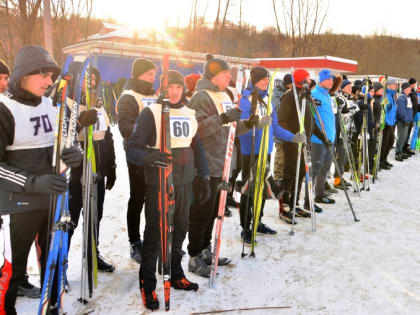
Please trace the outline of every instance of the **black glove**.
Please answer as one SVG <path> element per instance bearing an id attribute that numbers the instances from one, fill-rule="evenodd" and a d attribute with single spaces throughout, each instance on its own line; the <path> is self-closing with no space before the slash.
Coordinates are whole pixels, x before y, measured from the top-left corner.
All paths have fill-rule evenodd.
<path id="1" fill-rule="evenodd" d="M 322 102 L 320 100 L 316 99 L 314 99 L 314 105 L 317 106 L 321 106 L 322 104 Z"/>
<path id="2" fill-rule="evenodd" d="M 301 88 L 299 92 L 300 93 L 298 93 L 301 98 L 307 98 L 311 97 L 311 91 L 307 85 L 306 83 L 306 86 Z"/>
<path id="3" fill-rule="evenodd" d="M 79 149 L 75 146 L 73 146 L 69 148 L 65 148 L 62 150 L 61 157 L 62 161 L 69 167 L 73 168 L 79 166 L 83 158 L 83 156 Z"/>
<path id="4" fill-rule="evenodd" d="M 117 168 L 113 167 L 109 170 L 108 176 L 107 174 L 106 184 L 106 188 L 107 190 L 111 190 L 113 187 L 115 183 L 116 179 L 116 169 Z"/>
<path id="5" fill-rule="evenodd" d="M 240 118 L 242 111 L 238 108 L 228 109 L 224 114 L 223 112 L 220 116 L 223 124 L 227 124 L 227 123 L 240 120 Z"/>
<path id="6" fill-rule="evenodd" d="M 46 175 L 34 176 L 29 177 L 25 185 L 26 192 L 41 194 L 58 194 L 62 193 L 66 191 L 68 186 L 66 178 L 62 176 L 51 174 Z"/>
<path id="7" fill-rule="evenodd" d="M 248 129 L 252 129 L 253 127 L 257 127 L 259 123 L 259 116 L 257 115 L 252 115 L 245 121 L 245 125 Z"/>
<path id="8" fill-rule="evenodd" d="M 210 178 L 206 176 L 207 177 L 200 177 L 199 180 L 199 201 L 201 205 L 206 203 L 210 198 L 211 197 Z"/>
<path id="9" fill-rule="evenodd" d="M 95 109 L 91 109 L 91 110 L 82 111 L 79 116 L 78 119 L 79 125 L 82 127 L 86 127 L 95 124 L 97 120 L 97 112 Z"/>
<path id="10" fill-rule="evenodd" d="M 169 153 L 160 152 L 158 149 L 147 154 L 146 155 L 143 160 L 145 165 L 156 166 L 156 167 L 165 168 L 171 165 L 172 161 L 172 157 Z"/>

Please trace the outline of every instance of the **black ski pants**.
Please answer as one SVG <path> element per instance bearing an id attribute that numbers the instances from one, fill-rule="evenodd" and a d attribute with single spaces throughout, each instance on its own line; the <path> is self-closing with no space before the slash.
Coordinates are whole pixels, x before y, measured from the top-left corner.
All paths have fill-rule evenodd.
<path id="1" fill-rule="evenodd" d="M 240 207 L 240 224 L 243 229 L 250 229 L 251 220 L 253 217 L 253 211 L 250 210 L 253 209 L 253 192 L 250 191 L 251 195 L 245 194 L 241 194 Z M 242 155 L 241 158 L 242 158 L 241 162 L 242 166 L 242 174 L 243 184 L 249 178 L 250 174 L 250 163 L 251 155 Z M 265 203 L 265 198 L 263 198 L 261 204 L 260 221 L 263 216 L 263 211 Z M 267 166 L 271 165 L 270 164 L 270 155 L 267 156 Z M 254 157 L 255 165 L 256 165 L 258 159 L 258 155 L 255 155 Z M 246 206 L 247 200 L 248 198 L 248 209 Z M 246 220 L 245 221 L 245 217 L 247 212 L 248 212 Z M 251 183 L 250 187 L 254 185 Z"/>
<path id="2" fill-rule="evenodd" d="M 192 257 L 194 257 L 201 253 L 202 250 L 208 247 L 211 243 L 213 226 L 218 213 L 219 197 L 219 192 L 217 188 L 221 181 L 221 177 L 210 177 L 210 183 L 211 195 L 209 200 L 205 204 L 200 204 L 199 199 L 199 186 L 195 184 L 193 186 L 193 191 L 194 197 L 193 204 L 191 208 L 189 227 L 189 235 L 188 254 Z"/>
<path id="3" fill-rule="evenodd" d="M 298 144 L 291 142 L 283 142 L 284 158 L 284 166 L 283 173 L 282 188 L 285 192 L 283 196 L 283 202 L 288 205 L 292 210 L 293 206 L 293 199 L 295 188 L 296 170 L 297 164 L 298 148 Z M 299 172 L 298 181 L 298 195 L 297 202 L 298 202 L 302 184 L 303 179 L 305 175 L 304 156 L 302 149 Z"/>
<path id="4" fill-rule="evenodd" d="M 142 261 L 139 273 L 139 280 L 144 279 L 144 288 L 146 292 L 150 292 L 156 289 L 156 264 L 161 249 L 160 226 L 160 213 L 158 210 L 158 186 L 152 186 L 146 185 L 145 213 L 146 223 L 143 238 L 143 243 L 141 255 Z M 188 230 L 189 215 L 192 197 L 192 183 L 181 185 L 174 186 L 175 196 L 175 207 L 173 215 L 172 249 L 171 260 L 171 279 L 178 280 L 185 276 L 181 265 L 182 255 L 182 246 Z"/>
<path id="5" fill-rule="evenodd" d="M 381 154 L 380 161 L 382 162 L 386 161 L 389 153 L 394 143 L 395 137 L 395 126 L 386 125 L 383 131 L 383 140 L 381 150 Z"/>
<path id="6" fill-rule="evenodd" d="M 69 209 L 71 220 L 74 224 L 74 228 L 69 230 L 69 251 L 70 247 L 71 239 L 74 233 L 74 230 L 77 228 L 83 206 L 83 195 L 81 179 L 80 177 L 72 176 L 70 180 L 69 187 Z M 97 184 L 97 227 L 96 225 L 97 233 L 97 244 L 99 244 L 99 232 L 100 222 L 103 216 L 103 209 L 105 194 L 105 178 L 99 178 Z"/>
<path id="7" fill-rule="evenodd" d="M 41 251 L 41 283 L 43 283 L 48 252 L 47 240 L 48 234 L 48 223 L 49 209 L 42 210 L 32 210 L 32 211 L 7 215 L 1 217 L 2 223 L 1 231 L 4 241 L 4 263 L 0 270 L 0 314 L 16 314 L 15 306 L 18 288 L 24 278 L 26 272 L 27 260 L 32 245 L 38 233 L 38 240 Z M 56 281 L 55 284 L 51 290 L 51 304 L 55 304 L 57 299 Z"/>
<path id="8" fill-rule="evenodd" d="M 145 201 L 145 197 L 146 187 L 144 176 L 144 167 L 136 165 L 127 161 L 128 172 L 129 176 L 130 193 L 130 197 L 128 202 L 127 213 L 127 226 L 129 242 L 132 244 L 139 240 L 140 240 L 140 217 L 143 207 Z"/>

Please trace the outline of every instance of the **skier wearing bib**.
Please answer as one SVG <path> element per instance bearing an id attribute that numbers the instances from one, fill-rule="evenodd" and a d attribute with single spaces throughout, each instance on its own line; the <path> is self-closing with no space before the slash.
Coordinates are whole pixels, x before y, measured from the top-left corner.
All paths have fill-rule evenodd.
<path id="1" fill-rule="evenodd" d="M 44 48 L 31 44 L 20 49 L 17 53 L 6 94 L 0 96 L 0 212 L 1 216 L 0 223 L 4 239 L 4 261 L 0 274 L 0 314 L 16 314 L 15 304 L 18 288 L 24 278 L 29 252 L 36 235 L 41 249 L 41 284 L 44 278 L 48 251 L 47 239 L 49 234 L 48 227 L 49 209 L 51 195 L 63 193 L 67 190 L 67 183 L 64 177 L 52 174 L 52 164 L 54 137 L 57 110 L 50 99 L 43 96 L 57 78 L 60 70 L 57 64 Z M 78 148 L 74 147 L 62 150 L 62 160 L 68 167 L 76 167 L 82 162 L 82 155 Z M 57 289 L 52 288 L 51 311 L 57 311 L 54 307 L 57 297 Z"/>
<path id="2" fill-rule="evenodd" d="M 145 215 L 146 223 L 141 254 L 142 261 L 139 273 L 140 288 L 143 302 L 147 309 L 155 310 L 160 306 L 155 292 L 156 284 L 156 264 L 161 247 L 160 240 L 160 214 L 158 208 L 159 175 L 158 168 L 164 168 L 172 164 L 172 172 L 175 195 L 175 203 L 173 217 L 172 250 L 171 261 L 171 286 L 177 289 L 197 291 L 198 285 L 187 280 L 181 265 L 182 254 L 182 247 L 188 228 L 189 216 L 192 199 L 192 183 L 197 171 L 200 181 L 198 200 L 201 204 L 205 203 L 210 195 L 209 172 L 204 152 L 197 133 L 198 126 L 195 116 L 195 111 L 186 106 L 186 102 L 183 77 L 178 71 L 168 71 L 168 94 L 170 110 L 171 138 L 172 156 L 159 151 L 160 127 L 162 112 L 161 99 L 157 103 L 144 109 L 138 117 L 132 134 L 127 142 L 127 160 L 135 165 L 144 165 L 146 188 Z"/>
<path id="3" fill-rule="evenodd" d="M 132 78 L 128 80 L 117 103 L 118 125 L 120 132 L 124 140 L 124 146 L 125 150 L 127 139 L 131 136 L 137 118 L 143 109 L 156 102 L 155 92 L 153 89 L 153 84 L 155 80 L 156 72 L 155 66 L 150 60 L 141 58 L 134 61 L 132 68 Z M 146 186 L 144 178 L 144 170 L 143 165 L 137 165 L 132 163 L 127 160 L 127 164 L 129 177 L 130 193 L 127 210 L 127 228 L 130 247 L 130 257 L 138 263 L 141 264 L 141 248 L 142 244 L 140 234 L 140 216 L 145 200 L 145 194 Z"/>
<path id="4" fill-rule="evenodd" d="M 247 120 L 240 120 L 241 110 L 235 107 L 230 96 L 226 91 L 231 79 L 230 68 L 224 60 L 215 58 L 208 53 L 202 79 L 197 83 L 196 92 L 189 102 L 189 107 L 195 110 L 198 123 L 198 133 L 204 148 L 210 171 L 211 198 L 204 204 L 200 204 L 197 191 L 194 192 L 194 200 L 191 211 L 189 233 L 188 253 L 190 257 L 189 264 L 189 270 L 203 277 L 210 277 L 211 254 L 211 241 L 214 222 L 217 216 L 219 203 L 219 192 L 217 188 L 221 181 L 224 167 L 230 122 L 237 121 L 236 136 L 246 132 L 259 122 L 258 115 L 253 115 Z M 231 261 L 227 258 L 219 258 L 218 265 L 223 266 Z M 196 191 L 199 186 L 194 185 Z"/>
<path id="5" fill-rule="evenodd" d="M 102 106 L 102 100 L 96 96 L 96 89 L 97 85 L 100 81 L 100 72 L 95 68 L 91 67 L 86 70 L 91 72 L 91 100 L 93 108 L 87 111 L 85 92 L 86 91 L 85 80 L 83 82 L 81 103 L 79 107 L 79 113 L 77 129 L 78 133 L 78 139 L 82 148 L 84 147 L 85 135 L 85 127 L 93 124 L 93 145 L 95 157 L 97 176 L 97 233 L 98 237 L 97 242 L 99 245 L 99 230 L 100 224 L 103 214 L 103 208 L 106 189 L 110 190 L 113 188 L 116 178 L 116 173 L 115 154 L 113 138 L 110 128 L 110 124 L 108 116 L 105 110 Z M 83 173 L 83 163 L 80 166 L 71 170 L 71 177 L 69 185 L 69 209 L 73 226 L 69 233 L 69 243 L 74 232 L 77 227 L 83 205 L 82 179 Z M 106 272 L 113 272 L 115 268 L 104 260 L 97 250 L 97 266 L 98 270 Z M 74 86 L 76 83 L 77 74 L 81 68 L 81 63 L 74 63 L 69 66 L 69 71 L 74 73 L 69 95 L 73 95 Z M 74 102 L 70 98 L 67 103 L 70 112 Z"/>

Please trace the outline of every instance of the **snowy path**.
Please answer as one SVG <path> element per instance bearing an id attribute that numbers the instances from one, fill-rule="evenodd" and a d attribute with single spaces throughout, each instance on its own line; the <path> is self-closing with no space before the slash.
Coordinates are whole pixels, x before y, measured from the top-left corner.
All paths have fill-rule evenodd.
<path id="1" fill-rule="evenodd" d="M 392 152 L 390 160 L 396 166 L 390 171 L 381 171 L 382 178 L 372 185 L 370 192 L 363 192 L 361 197 L 351 194 L 355 210 L 361 222 L 357 223 L 353 221 L 343 193 L 336 195 L 337 205 L 323 206 L 325 212 L 317 216 L 317 233 L 311 233 L 310 219 L 299 219 L 295 236 L 288 236 L 289 227 L 278 219 L 278 205 L 272 201 L 267 202 L 263 221 L 279 232 L 277 236 L 269 238 L 259 237 L 255 258 L 240 259 L 241 247 L 239 217 L 235 210 L 233 217 L 224 220 L 222 254 L 234 258 L 229 267 L 220 267 L 216 290 L 208 289 L 206 279 L 195 276 L 187 271 L 188 256 L 182 260 L 188 278 L 201 284 L 198 293 L 172 291 L 171 304 L 171 314 L 187 314 L 214 310 L 269 306 L 290 306 L 290 309 L 234 312 L 228 314 L 420 314 L 420 199 L 419 194 L 420 172 L 420 157 L 416 156 L 402 163 L 394 162 Z M 129 248 L 126 227 L 126 206 L 129 192 L 127 171 L 119 131 L 114 127 L 114 136 L 117 150 L 118 172 L 116 185 L 111 192 L 107 192 L 100 236 L 100 250 L 102 255 L 117 267 L 113 274 L 98 274 L 99 284 L 90 305 L 82 306 L 76 301 L 79 296 L 81 241 L 81 228 L 76 231 L 70 254 L 68 279 L 73 290 L 64 297 L 66 314 L 84 314 L 94 308 L 93 314 L 148 314 L 142 304 L 138 287 L 138 265 L 129 258 Z M 17 304 L 18 314 L 35 314 L 39 301 L 19 297 Z M 31 279 L 35 284 L 38 278 L 34 254 L 30 254 L 30 267 Z M 163 304 L 163 295 L 161 281 L 158 281 L 158 297 Z"/>

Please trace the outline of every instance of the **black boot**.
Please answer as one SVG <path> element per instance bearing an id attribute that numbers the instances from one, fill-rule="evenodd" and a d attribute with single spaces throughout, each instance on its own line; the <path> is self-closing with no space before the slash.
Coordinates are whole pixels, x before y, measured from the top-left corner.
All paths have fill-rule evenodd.
<path id="1" fill-rule="evenodd" d="M 146 308 L 152 310 L 152 311 L 158 309 L 159 309 L 159 303 L 155 290 L 154 290 L 150 292 L 146 292 L 144 288 L 144 281 L 142 278 L 140 281 L 140 289 L 143 303 Z"/>
<path id="2" fill-rule="evenodd" d="M 400 153 L 396 153 L 395 158 L 396 161 L 402 162 L 404 160 L 402 154 Z"/>
<path id="3" fill-rule="evenodd" d="M 171 279 L 171 287 L 173 287 L 175 289 L 190 291 L 196 291 L 199 289 L 199 285 L 196 283 L 190 282 L 184 275 L 182 278 L 178 279 Z"/>
<path id="4" fill-rule="evenodd" d="M 99 271 L 112 273 L 115 269 L 116 268 L 112 265 L 104 261 L 103 257 L 102 256 L 98 254 L 97 259 L 97 268 Z"/>

